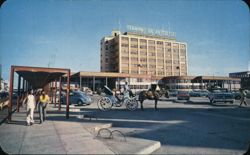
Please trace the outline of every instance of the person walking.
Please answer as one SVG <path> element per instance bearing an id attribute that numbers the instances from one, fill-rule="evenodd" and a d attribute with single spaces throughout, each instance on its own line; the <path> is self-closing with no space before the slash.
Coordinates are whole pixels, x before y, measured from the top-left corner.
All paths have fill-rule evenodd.
<path id="1" fill-rule="evenodd" d="M 39 98 L 39 110 L 40 124 L 44 122 L 46 118 L 46 108 L 49 101 L 49 97 L 45 92 L 44 90 L 43 90 Z"/>
<path id="2" fill-rule="evenodd" d="M 247 106 L 246 99 L 246 95 L 243 89 L 240 89 L 240 96 L 241 96 L 240 100 L 241 104 L 240 102 L 240 108 L 243 103 Z"/>
<path id="3" fill-rule="evenodd" d="M 33 94 L 33 92 L 31 89 L 28 93 L 27 97 L 24 99 L 24 103 L 26 103 L 27 107 L 26 105 L 27 109 L 27 119 L 26 117 L 27 126 L 33 125 L 34 124 L 34 120 L 33 115 L 34 117 L 35 102 L 35 98 Z"/>

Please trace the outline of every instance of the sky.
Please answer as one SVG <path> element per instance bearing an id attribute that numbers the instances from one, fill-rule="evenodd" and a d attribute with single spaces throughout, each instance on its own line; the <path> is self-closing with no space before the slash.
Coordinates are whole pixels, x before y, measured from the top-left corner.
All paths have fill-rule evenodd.
<path id="1" fill-rule="evenodd" d="M 74 0 L 8 0 L 0 7 L 0 61 L 2 65 L 2 75 L 5 80 L 9 80 L 10 68 L 11 65 L 65 68 L 70 68 L 72 72 L 81 71 L 100 71 L 100 41 L 103 37 L 111 35 L 112 29 L 119 29 L 124 33 L 126 30 L 126 25 L 132 25 L 157 29 L 163 29 L 175 32 L 177 41 L 187 42 L 188 60 L 188 74 L 197 76 L 202 75 L 208 75 L 227 76 L 231 72 L 237 72 L 250 70 L 250 16 L 249 9 L 243 1 L 236 0 L 139 0 Z"/>

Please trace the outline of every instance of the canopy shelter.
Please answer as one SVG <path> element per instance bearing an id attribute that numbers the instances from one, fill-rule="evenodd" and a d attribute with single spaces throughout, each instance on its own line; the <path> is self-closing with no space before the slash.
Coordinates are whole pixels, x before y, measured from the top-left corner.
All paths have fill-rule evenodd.
<path id="1" fill-rule="evenodd" d="M 60 100 L 61 92 L 61 77 L 66 75 L 67 76 L 67 80 L 66 107 L 66 118 L 69 118 L 69 98 L 70 78 L 70 69 L 54 68 L 31 67 L 25 66 L 11 66 L 10 77 L 9 94 L 8 115 L 8 120 L 11 121 L 11 116 L 13 112 L 12 108 L 13 104 L 13 89 L 14 77 L 14 73 L 18 73 L 18 93 L 17 106 L 16 110 L 19 111 L 20 92 L 21 82 L 21 77 L 22 79 L 22 90 L 25 91 L 29 89 L 35 89 L 44 88 L 44 87 L 49 85 L 50 83 L 55 81 L 60 80 L 59 95 L 59 103 L 58 110 L 60 110 L 61 106 Z"/>

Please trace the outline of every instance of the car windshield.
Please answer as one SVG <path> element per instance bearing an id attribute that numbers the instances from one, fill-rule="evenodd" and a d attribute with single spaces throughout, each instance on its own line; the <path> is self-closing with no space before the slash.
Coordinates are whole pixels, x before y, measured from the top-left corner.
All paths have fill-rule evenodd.
<path id="1" fill-rule="evenodd" d="M 178 94 L 188 94 L 190 92 L 184 91 L 179 91 Z"/>
<path id="2" fill-rule="evenodd" d="M 80 91 L 76 92 L 77 95 L 85 97 L 86 96 L 87 96 L 85 92 L 81 92 Z"/>

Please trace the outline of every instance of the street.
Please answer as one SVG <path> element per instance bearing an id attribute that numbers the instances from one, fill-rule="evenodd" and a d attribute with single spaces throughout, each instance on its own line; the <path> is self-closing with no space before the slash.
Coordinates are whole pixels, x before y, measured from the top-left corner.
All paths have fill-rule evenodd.
<path id="1" fill-rule="evenodd" d="M 58 112 L 51 104 L 48 110 L 48 121 L 41 125 L 38 123 L 38 115 L 35 111 L 35 125 L 31 127 L 25 127 L 25 108 L 19 113 L 15 113 L 12 123 L 2 124 L 0 132 L 1 137 L 0 141 L 3 148 L 10 153 L 26 153 L 31 152 L 36 153 L 40 153 L 43 148 L 47 148 L 47 153 L 55 153 L 54 151 L 59 150 L 63 153 L 97 153 L 94 146 L 102 147 L 106 153 L 112 153 L 119 154 L 125 151 L 138 151 L 142 150 L 141 145 L 158 142 L 162 143 L 160 149 L 156 148 L 153 154 L 243 154 L 248 148 L 250 141 L 250 104 L 246 107 L 239 107 L 239 100 L 233 104 L 227 103 L 218 103 L 211 105 L 206 97 L 192 98 L 189 102 L 183 101 L 179 101 L 174 98 L 167 99 L 162 97 L 158 104 L 158 111 L 154 111 L 154 100 L 144 100 L 144 111 L 141 111 L 139 107 L 134 111 L 128 111 L 124 105 L 121 107 L 113 107 L 108 111 L 100 111 L 97 107 L 97 102 L 100 97 L 96 95 L 93 95 L 94 103 L 88 106 L 80 106 L 70 105 L 70 119 L 65 119 L 65 104 L 62 108 L 62 112 Z M 117 130 L 123 133 L 130 142 L 119 142 L 119 146 L 117 146 L 118 142 L 112 140 L 104 139 L 100 141 L 95 138 L 96 132 L 87 132 L 90 126 L 94 127 L 97 124 L 113 124 L 108 128 L 112 131 Z M 70 137 L 72 136 L 79 137 L 76 142 Z M 52 142 L 46 140 L 52 139 L 56 139 L 56 145 Z M 83 133 L 88 135 L 88 137 L 80 137 Z M 91 141 L 91 145 L 86 142 L 86 138 Z M 33 144 L 32 141 L 36 141 L 36 148 Z M 40 145 L 46 143 L 46 146 Z M 134 147 L 134 143 L 138 146 Z M 113 151 L 117 149 L 121 151 Z M 150 142 L 145 141 L 150 139 Z M 88 147 L 88 152 L 85 151 Z M 88 117 L 92 118 L 90 121 Z M 16 141 L 19 143 L 12 143 Z"/>
<path id="2" fill-rule="evenodd" d="M 95 112 L 97 117 L 104 121 L 109 121 L 113 123 L 113 128 L 121 131 L 128 136 L 156 140 L 161 142 L 161 149 L 157 150 L 154 154 L 199 154 L 203 153 L 208 154 L 242 154 L 246 151 L 250 142 L 250 106 L 239 108 L 239 99 L 234 104 L 226 103 L 217 103 L 210 106 L 208 98 L 197 97 L 199 98 L 191 98 L 190 102 L 182 101 L 178 101 L 172 98 L 173 102 L 163 98 L 158 104 L 159 110 L 157 111 L 154 110 L 154 101 L 146 100 L 144 104 L 145 110 L 129 111 L 123 108 L 115 108 L 107 112 Z M 85 111 L 92 110 L 87 107 L 84 107 Z"/>

